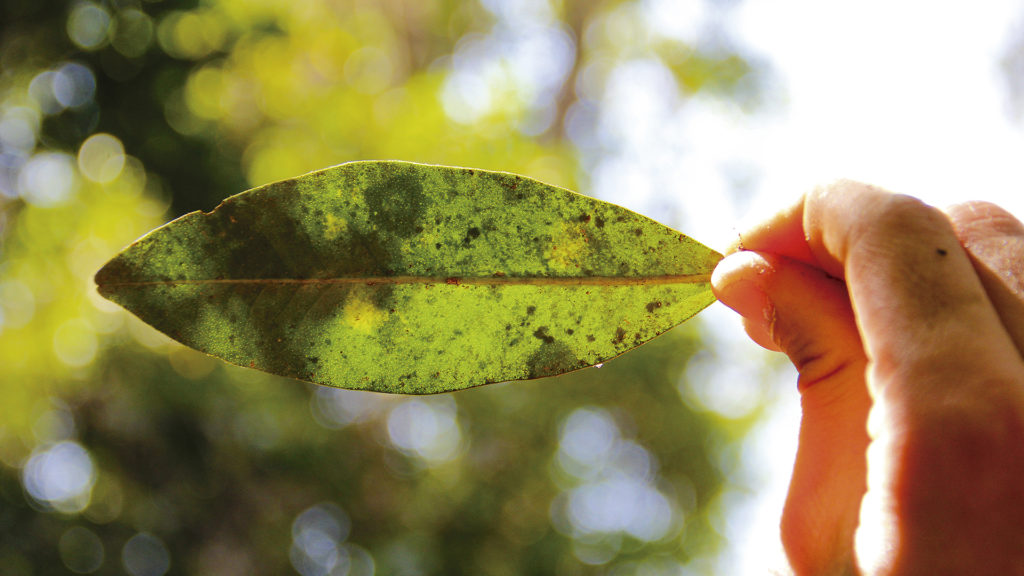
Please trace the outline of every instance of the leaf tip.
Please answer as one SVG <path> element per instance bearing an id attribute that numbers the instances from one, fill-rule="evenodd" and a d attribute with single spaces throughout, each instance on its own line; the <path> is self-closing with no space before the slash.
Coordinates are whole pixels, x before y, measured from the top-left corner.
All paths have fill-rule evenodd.
<path id="1" fill-rule="evenodd" d="M 115 292 L 115 287 L 119 282 L 123 282 L 129 275 L 130 271 L 128 266 L 121 254 L 118 254 L 103 265 L 95 274 L 93 279 L 99 294 L 105 298 L 112 299 L 111 295 Z"/>

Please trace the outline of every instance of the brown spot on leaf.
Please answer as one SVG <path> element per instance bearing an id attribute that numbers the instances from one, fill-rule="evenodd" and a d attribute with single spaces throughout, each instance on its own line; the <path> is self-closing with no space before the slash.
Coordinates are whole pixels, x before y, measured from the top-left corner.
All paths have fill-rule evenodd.
<path id="1" fill-rule="evenodd" d="M 566 344 L 559 342 L 553 344 L 542 346 L 528 359 L 527 363 L 530 378 L 535 378 L 560 374 L 581 367 L 581 362 Z"/>
<path id="2" fill-rule="evenodd" d="M 544 326 L 537 329 L 533 334 L 534 337 L 542 340 L 546 344 L 551 344 L 555 342 L 555 338 L 548 333 L 548 327 Z"/>

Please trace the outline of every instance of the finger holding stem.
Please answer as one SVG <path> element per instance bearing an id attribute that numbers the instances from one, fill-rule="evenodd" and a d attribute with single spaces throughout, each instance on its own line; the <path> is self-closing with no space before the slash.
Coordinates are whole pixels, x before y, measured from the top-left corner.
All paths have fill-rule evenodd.
<path id="1" fill-rule="evenodd" d="M 796 293 L 786 282 L 761 284 L 767 300 L 774 303 L 769 341 L 791 356 L 801 373 L 804 419 L 791 496 L 805 478 L 829 477 L 830 472 L 857 473 L 836 464 L 859 449 L 855 440 L 809 424 L 822 409 L 807 396 L 818 387 L 842 389 L 852 398 L 856 387 L 870 392 L 870 416 L 864 421 L 865 405 L 850 406 L 846 414 L 868 426 L 871 442 L 867 455 L 867 492 L 861 503 L 855 544 L 858 565 L 867 573 L 1016 573 L 1024 563 L 1024 378 L 1019 331 L 1024 309 L 1019 271 L 1023 234 L 1000 214 L 1003 227 L 995 234 L 954 210 L 950 216 L 917 200 L 853 182 L 838 182 L 809 193 L 800 203 L 742 236 L 744 248 L 798 262 L 844 285 L 858 341 L 844 335 L 818 344 L 824 358 L 855 358 L 858 350 L 865 360 L 860 378 L 826 374 L 809 387 L 800 362 L 805 339 L 820 340 L 823 327 L 835 323 L 835 313 L 806 314 L 821 307 L 809 295 L 828 292 L 818 288 L 803 292 L 803 308 L 779 305 Z M 834 502 L 827 516 L 834 540 L 847 542 L 843 513 L 856 497 L 847 492 L 847 500 Z M 813 565 L 805 551 L 787 542 L 787 551 L 796 568 Z M 723 303 L 731 300 L 725 273 L 716 275 Z M 817 453 L 822 436 L 839 440 L 822 456 Z M 788 504 L 782 521 L 805 513 Z M 806 287 L 819 285 L 805 280 L 796 284 Z M 801 459 L 810 463 L 801 471 Z"/>

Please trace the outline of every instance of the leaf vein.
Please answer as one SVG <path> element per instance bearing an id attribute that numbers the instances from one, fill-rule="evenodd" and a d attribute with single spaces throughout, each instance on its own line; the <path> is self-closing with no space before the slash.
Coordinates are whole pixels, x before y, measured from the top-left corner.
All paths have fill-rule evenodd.
<path id="1" fill-rule="evenodd" d="M 107 282 L 102 285 L 106 288 L 181 285 L 212 285 L 216 284 L 243 285 L 368 285 L 389 285 L 416 284 L 506 286 L 524 285 L 547 286 L 619 286 L 710 283 L 710 274 L 683 274 L 677 275 L 643 276 L 588 276 L 584 277 L 498 276 L 472 277 L 394 276 L 318 278 L 232 278 Z"/>

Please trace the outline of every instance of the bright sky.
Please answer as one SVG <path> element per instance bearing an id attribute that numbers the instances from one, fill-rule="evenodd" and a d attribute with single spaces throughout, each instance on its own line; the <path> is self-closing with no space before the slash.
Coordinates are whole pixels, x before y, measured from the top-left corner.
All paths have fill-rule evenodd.
<path id="1" fill-rule="evenodd" d="M 789 97 L 788 112 L 777 125 L 765 128 L 766 145 L 757 156 L 766 168 L 765 190 L 805 187 L 814 181 L 839 176 L 853 176 L 939 204 L 962 199 L 981 198 L 999 201 L 1017 213 L 1024 213 L 1024 171 L 1020 170 L 1024 147 L 1021 130 L 1009 122 L 999 63 L 1013 28 L 1024 16 L 1024 7 L 1014 1 L 969 2 L 869 1 L 820 3 L 788 0 L 773 2 L 746 2 L 738 15 L 737 37 L 769 58 L 780 73 L 782 85 Z"/>

